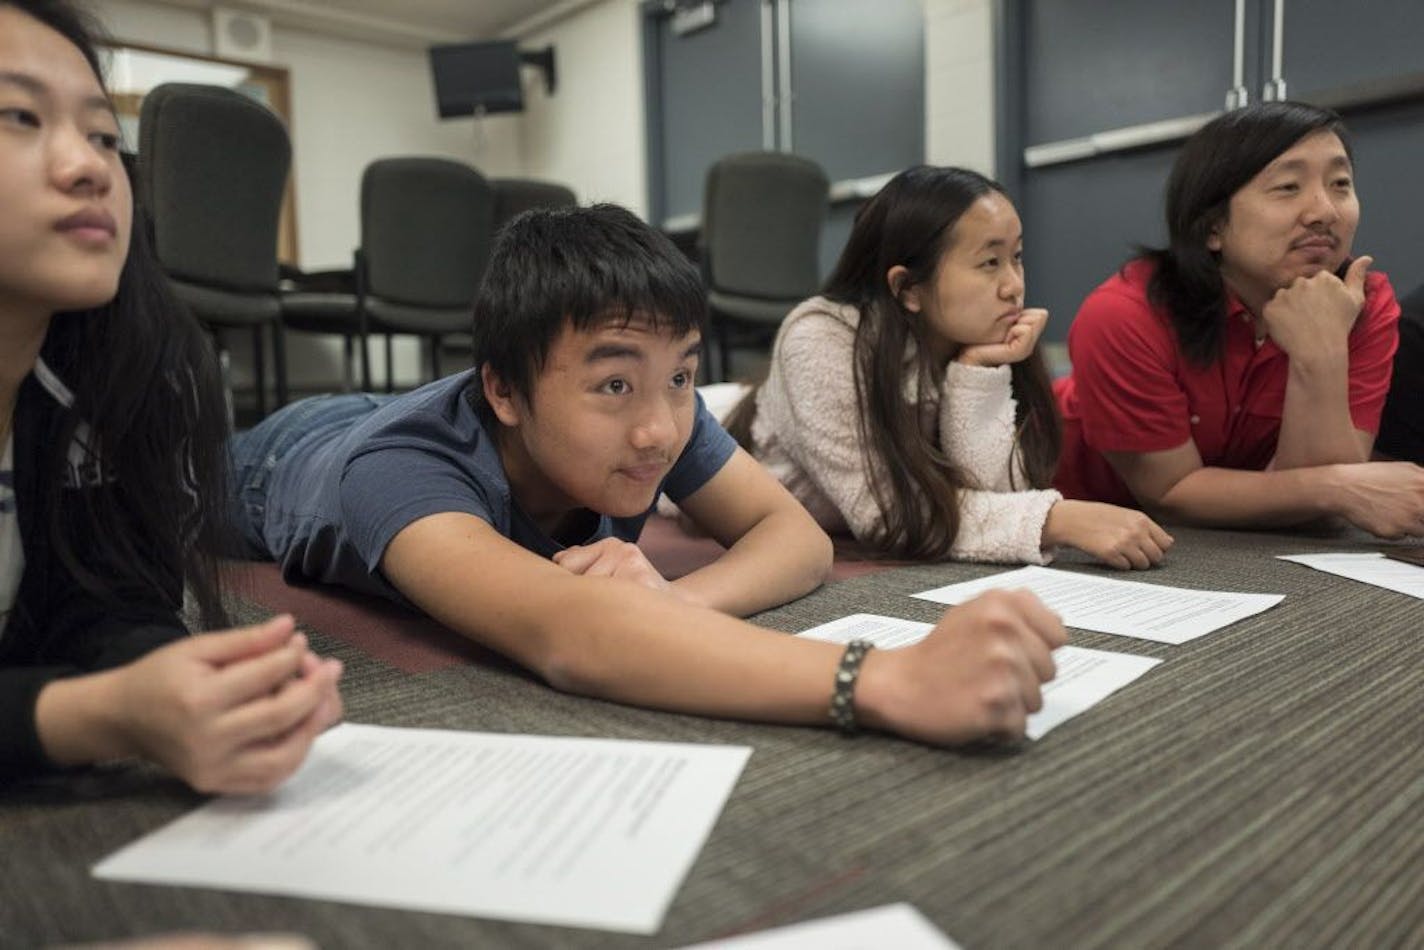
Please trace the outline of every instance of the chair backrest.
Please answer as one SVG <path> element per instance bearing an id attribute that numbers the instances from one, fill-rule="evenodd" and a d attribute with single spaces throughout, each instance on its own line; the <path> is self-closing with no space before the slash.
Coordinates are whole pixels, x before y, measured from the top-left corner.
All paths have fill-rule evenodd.
<path id="1" fill-rule="evenodd" d="M 281 206 L 291 161 L 291 146 L 284 124 L 271 110 L 234 90 L 213 86 L 175 83 L 157 86 L 143 98 L 140 121 L 139 185 L 152 218 L 157 254 L 167 273 L 180 280 L 235 291 L 275 293 L 278 285 L 277 245 Z"/>
<path id="2" fill-rule="evenodd" d="M 486 178 L 469 165 L 449 159 L 429 157 L 407 157 L 379 160 L 368 166 L 363 176 L 361 196 L 361 242 L 365 271 L 365 291 L 369 295 L 416 306 L 451 308 L 472 306 L 487 264 L 493 239 L 495 204 L 494 192 Z"/>
<path id="3" fill-rule="evenodd" d="M 527 179 L 501 178 L 492 180 L 496 200 L 495 225 L 496 232 L 513 218 L 526 211 L 538 208 L 550 208 L 571 207 L 578 203 L 573 190 L 561 184 Z"/>
<path id="4" fill-rule="evenodd" d="M 801 299 L 814 293 L 819 284 L 819 240 L 828 209 L 829 180 L 816 162 L 794 155 L 771 152 L 749 152 L 727 156 L 714 163 L 706 178 L 700 243 L 711 290 L 770 299 Z"/>

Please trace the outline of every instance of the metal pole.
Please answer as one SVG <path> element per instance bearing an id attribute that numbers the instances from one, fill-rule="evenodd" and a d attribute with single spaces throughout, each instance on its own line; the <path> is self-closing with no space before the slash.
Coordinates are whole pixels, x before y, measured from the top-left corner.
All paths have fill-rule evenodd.
<path id="1" fill-rule="evenodd" d="M 761 43 L 762 142 L 763 149 L 769 151 L 776 150 L 776 119 L 777 101 L 775 69 L 774 30 L 774 11 L 773 6 L 776 0 L 762 0 L 760 37 Z"/>
<path id="2" fill-rule="evenodd" d="M 790 34 L 791 24 L 790 0 L 777 0 L 778 6 L 777 42 L 778 46 L 777 68 L 779 75 L 780 136 L 779 147 L 782 152 L 793 152 L 793 104 L 791 38 Z"/>
<path id="3" fill-rule="evenodd" d="M 1249 93 L 1244 84 L 1244 38 L 1245 0 L 1235 0 L 1233 68 L 1232 88 L 1227 92 L 1225 109 L 1230 110 L 1247 105 L 1249 101 Z"/>
<path id="4" fill-rule="evenodd" d="M 1282 74 L 1283 64 L 1283 40 L 1285 0 L 1274 0 L 1272 56 L 1272 74 L 1263 91 L 1263 99 L 1267 101 L 1281 101 L 1287 98 L 1286 82 Z"/>

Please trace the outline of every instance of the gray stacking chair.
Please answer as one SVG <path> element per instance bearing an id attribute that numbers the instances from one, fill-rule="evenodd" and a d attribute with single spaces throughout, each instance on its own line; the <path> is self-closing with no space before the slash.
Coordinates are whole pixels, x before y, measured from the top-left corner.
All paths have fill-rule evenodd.
<path id="1" fill-rule="evenodd" d="M 495 208 L 493 226 L 496 236 L 506 223 L 523 212 L 539 208 L 573 207 L 578 203 L 573 190 L 561 184 L 530 179 L 514 178 L 497 178 L 489 180 L 494 193 Z M 472 347 L 472 340 L 469 332 L 444 335 L 441 341 L 442 351 L 469 357 Z"/>
<path id="2" fill-rule="evenodd" d="M 390 334 L 415 334 L 430 340 L 432 379 L 440 376 L 439 354 L 444 336 L 469 330 L 475 298 L 487 264 L 494 235 L 495 192 L 486 178 L 469 165 L 443 158 L 409 157 L 380 160 L 369 165 L 363 176 L 361 196 L 361 248 L 357 257 L 357 293 L 363 338 L 372 331 L 386 334 L 387 390 L 393 389 Z M 362 343 L 363 372 L 369 381 L 369 357 Z"/>
<path id="3" fill-rule="evenodd" d="M 819 243 L 829 204 L 829 180 L 817 163 L 788 153 L 750 152 L 726 156 L 713 164 L 706 178 L 700 244 L 708 293 L 712 335 L 718 342 L 720 369 L 716 378 L 728 378 L 730 349 L 747 344 L 769 345 L 785 315 L 801 300 L 815 293 L 819 283 Z"/>
<path id="4" fill-rule="evenodd" d="M 540 208 L 570 207 L 577 204 L 576 196 L 570 188 L 560 184 L 528 179 L 500 178 L 491 180 L 495 195 L 495 230 L 502 228 L 504 224 L 524 211 Z"/>
<path id="5" fill-rule="evenodd" d="M 497 223 L 500 189 L 467 165 L 446 159 L 410 157 L 372 162 L 363 175 L 361 198 L 361 247 L 354 252 L 352 289 L 298 289 L 282 294 L 283 320 L 288 328 L 304 332 L 342 335 L 345 343 L 344 376 L 350 389 L 352 343 L 358 342 L 362 389 L 372 390 L 368 342 L 371 331 L 386 335 L 386 391 L 394 389 L 392 333 L 413 333 L 430 339 L 432 378 L 439 378 L 441 343 L 450 336 L 468 336 L 474 297 L 484 272 Z M 544 189 L 560 187 L 521 182 Z"/>
<path id="6" fill-rule="evenodd" d="M 223 329 L 249 329 L 252 335 L 259 416 L 266 413 L 263 333 L 272 332 L 277 406 L 287 402 L 285 351 L 278 298 L 277 249 L 280 211 L 291 160 L 291 145 L 284 125 L 272 111 L 236 91 L 220 87 L 190 84 L 163 84 L 144 96 L 140 119 L 140 187 L 152 216 L 156 251 L 178 297 L 190 307 L 198 319 L 212 331 L 220 351 L 224 351 Z"/>

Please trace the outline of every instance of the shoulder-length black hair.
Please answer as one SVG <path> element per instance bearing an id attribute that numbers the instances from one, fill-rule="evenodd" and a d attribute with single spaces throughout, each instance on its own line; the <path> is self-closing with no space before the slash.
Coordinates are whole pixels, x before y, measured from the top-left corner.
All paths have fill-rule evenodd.
<path id="1" fill-rule="evenodd" d="M 623 207 L 603 202 L 592 206 L 537 209 L 524 212 L 505 225 L 497 236 L 474 308 L 472 331 L 473 365 L 480 370 L 486 365 L 525 400 L 531 400 L 535 381 L 555 341 L 567 326 L 580 331 L 610 321 L 645 320 L 653 330 L 677 337 L 706 329 L 706 296 L 696 269 L 666 236 Z M 484 422 L 495 421 L 477 373 L 466 389 L 466 397 Z"/>
<path id="2" fill-rule="evenodd" d="M 54 506 L 48 528 L 56 553 L 79 584 L 122 610 L 121 592 L 139 588 L 177 599 L 184 583 L 194 597 L 206 627 L 226 624 L 216 560 L 228 541 L 226 440 L 228 433 L 225 402 L 212 344 L 186 308 L 173 296 L 152 249 L 148 222 L 136 196 L 130 246 L 113 300 L 92 309 L 54 315 L 40 353 L 47 364 L 71 390 L 75 398 L 57 439 L 46 447 L 41 469 L 48 485 L 64 485 L 71 446 L 78 440 L 96 456 L 102 483 L 98 489 L 68 492 L 64 504 Z M 101 33 L 85 13 L 63 0 L 0 0 L 0 7 L 13 6 L 66 37 L 82 53 L 104 86 L 94 38 Z"/>
<path id="3" fill-rule="evenodd" d="M 905 344 L 913 339 L 917 355 L 914 369 L 918 393 L 934 391 L 944 367 L 932 365 L 929 332 L 923 319 L 905 308 L 886 277 L 893 266 L 904 266 L 908 272 L 900 290 L 933 281 L 943 255 L 953 245 L 955 226 L 966 211 L 987 194 L 1005 194 L 1001 185 L 971 170 L 949 167 L 916 166 L 899 173 L 859 210 L 844 250 L 821 292 L 827 299 L 857 308 L 854 378 L 859 411 L 857 425 L 871 487 L 883 517 L 876 535 L 868 540 L 884 555 L 910 559 L 947 559 L 960 525 L 959 492 L 968 486 L 962 471 L 920 431 L 919 407 L 905 400 Z M 1038 351 L 1011 367 L 1012 386 L 1018 403 L 1018 442 L 1029 487 L 1042 488 L 1050 485 L 1062 442 L 1050 382 Z M 754 391 L 735 409 L 727 427 L 746 446 L 756 395 Z"/>
<path id="4" fill-rule="evenodd" d="M 1152 301 L 1167 311 L 1187 361 L 1204 367 L 1220 358 L 1227 293 L 1221 276 L 1219 255 L 1206 247 L 1211 232 L 1227 219 L 1230 199 L 1273 160 L 1309 134 L 1324 130 L 1337 134 L 1353 162 L 1349 139 L 1340 116 L 1333 111 L 1297 102 L 1267 102 L 1232 110 L 1209 122 L 1187 140 L 1173 166 L 1167 183 L 1165 206 L 1169 245 L 1163 249 L 1146 249 L 1142 256 L 1156 265 L 1148 290 Z"/>

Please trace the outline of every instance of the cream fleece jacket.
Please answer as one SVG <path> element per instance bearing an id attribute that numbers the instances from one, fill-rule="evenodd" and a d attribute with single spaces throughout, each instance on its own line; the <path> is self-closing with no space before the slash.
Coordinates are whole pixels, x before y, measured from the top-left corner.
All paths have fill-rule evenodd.
<path id="1" fill-rule="evenodd" d="M 800 500 L 824 529 L 834 532 L 847 529 L 860 540 L 868 540 L 882 520 L 859 444 L 853 362 L 854 338 L 859 312 L 816 296 L 800 304 L 784 321 L 774 346 L 769 376 L 760 392 L 752 434 L 755 456 Z M 1048 563 L 1053 553 L 1042 550 L 1041 537 L 1048 511 L 1062 496 L 1054 490 L 1013 490 L 1012 486 L 1027 484 L 1014 438 L 1016 407 L 1007 366 L 988 368 L 950 362 L 940 390 L 917 399 L 912 350 L 907 354 L 906 397 L 919 403 L 922 430 L 965 474 L 971 487 L 961 492 L 961 525 L 949 556 L 959 560 L 1038 564 Z"/>

